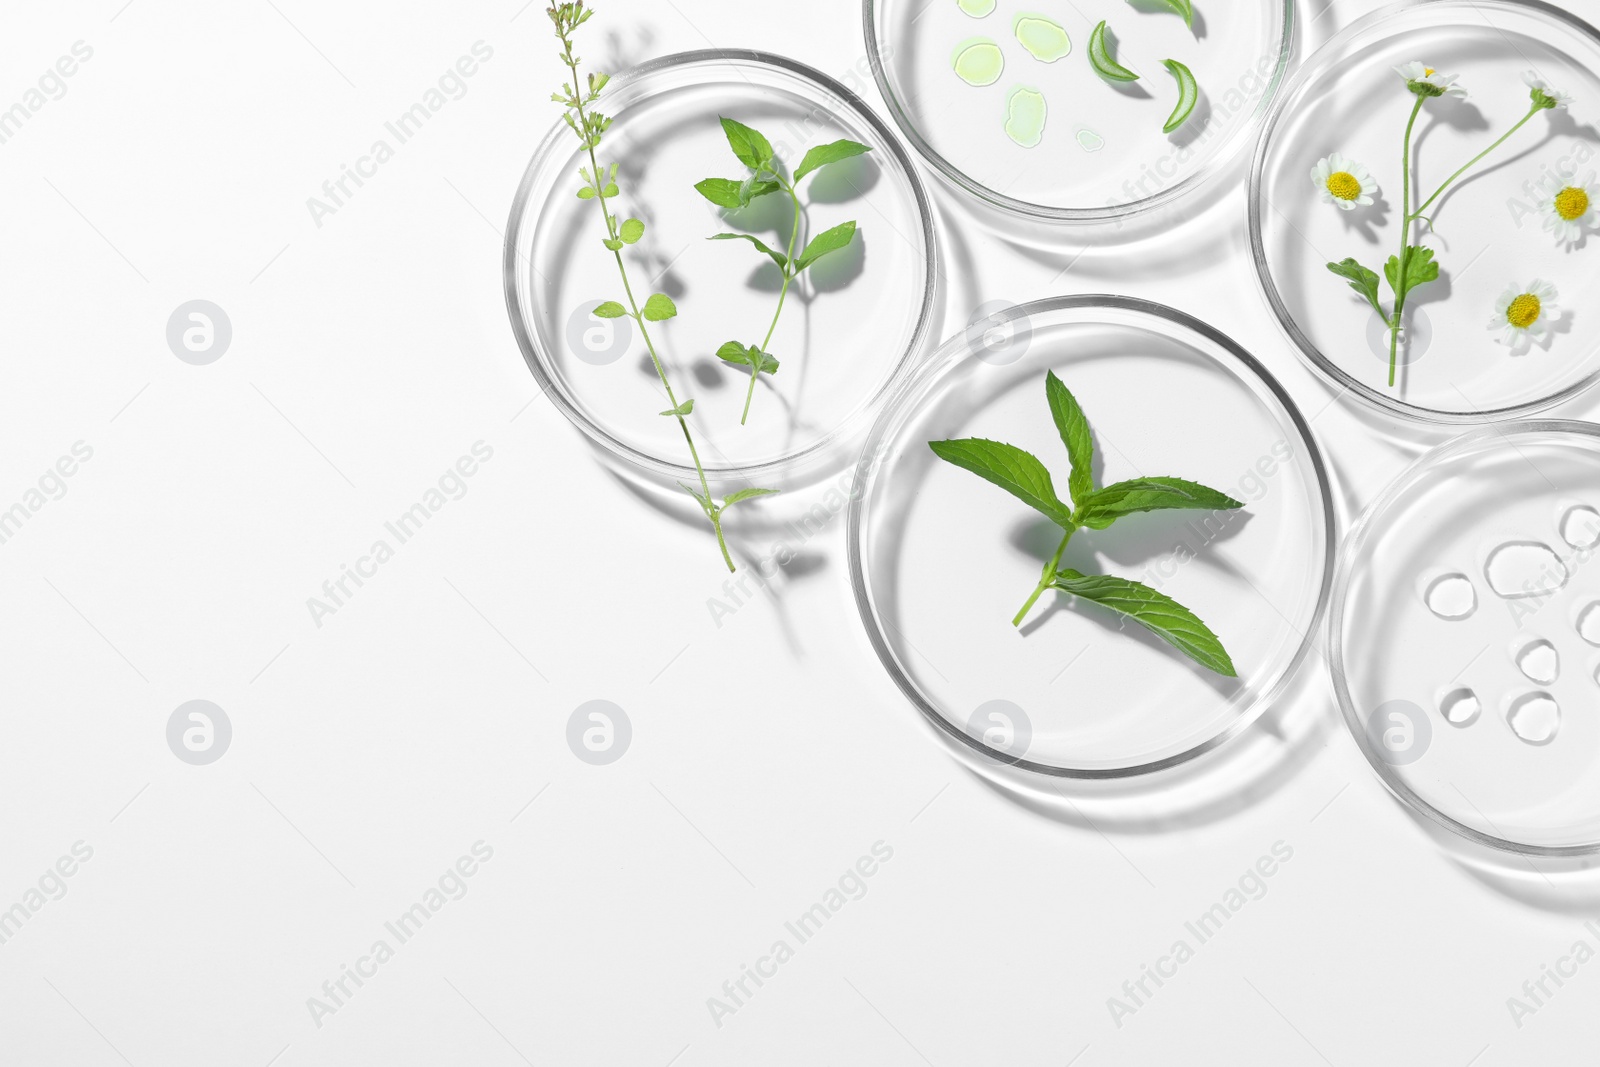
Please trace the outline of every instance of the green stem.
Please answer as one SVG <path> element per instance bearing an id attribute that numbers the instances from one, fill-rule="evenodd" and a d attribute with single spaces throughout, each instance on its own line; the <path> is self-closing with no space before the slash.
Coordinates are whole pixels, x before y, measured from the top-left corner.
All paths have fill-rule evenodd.
<path id="1" fill-rule="evenodd" d="M 802 207 L 795 188 L 774 171 L 774 175 L 790 195 L 794 210 L 793 225 L 786 255 L 787 266 L 783 269 L 783 280 L 775 313 L 756 359 L 756 365 L 752 370 L 743 413 L 741 417 L 741 426 L 746 423 L 755 385 L 759 375 L 759 364 L 761 355 L 766 353 L 782 312 L 788 289 L 793 279 L 793 260 L 795 247 L 802 223 Z"/>
<path id="2" fill-rule="evenodd" d="M 1418 207 L 1415 213 L 1408 216 L 1412 221 L 1420 217 L 1450 185 L 1469 169 L 1501 145 L 1536 114 L 1545 108 L 1536 104 L 1531 110 L 1502 136 L 1451 175 L 1427 200 Z"/>
<path id="3" fill-rule="evenodd" d="M 1410 167 L 1412 132 L 1425 99 L 1422 95 L 1418 95 L 1406 127 L 1403 143 L 1402 173 L 1403 177 L 1403 191 L 1402 224 L 1400 232 L 1400 248 L 1395 276 L 1391 281 L 1391 287 L 1395 294 L 1395 301 L 1390 324 L 1390 359 L 1388 384 L 1392 388 L 1395 384 L 1397 364 L 1397 343 L 1401 325 L 1405 294 L 1405 269 L 1412 218 L 1410 207 L 1412 180 Z"/>
<path id="4" fill-rule="evenodd" d="M 631 311 L 630 316 L 636 323 L 645 342 L 652 362 L 673 409 L 679 405 L 635 298 L 620 250 L 614 250 L 613 254 Z M 722 555 L 730 572 L 737 570 L 724 540 L 720 519 L 720 510 L 714 505 L 705 472 L 685 418 L 679 414 L 677 419 L 689 449 L 704 496 L 706 514 L 713 526 Z M 619 239 L 616 220 L 606 205 L 605 182 L 595 151 L 593 139 L 584 132 L 585 146 L 591 162 L 598 202 L 606 222 L 608 237 L 614 241 Z M 588 126 L 583 103 L 583 93 L 576 63 L 571 57 L 571 44 L 564 34 L 560 37 L 566 50 L 566 63 L 572 75 L 573 95 L 579 117 L 579 128 L 587 132 Z"/>
<path id="5" fill-rule="evenodd" d="M 1044 566 L 1040 580 L 1035 589 L 1012 620 L 1014 627 L 1020 627 L 1023 620 L 1045 590 L 1053 583 L 1057 567 L 1077 527 L 1072 527 L 1067 529 L 1065 534 L 1050 560 Z"/>

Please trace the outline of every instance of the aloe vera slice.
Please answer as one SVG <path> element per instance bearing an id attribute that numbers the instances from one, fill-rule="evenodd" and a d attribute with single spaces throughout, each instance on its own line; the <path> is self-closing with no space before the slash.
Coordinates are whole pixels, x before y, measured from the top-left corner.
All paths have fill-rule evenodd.
<path id="1" fill-rule="evenodd" d="M 1198 86 L 1193 74 L 1187 66 L 1175 60 L 1167 59 L 1162 63 L 1177 80 L 1179 91 L 1179 100 L 1163 128 L 1163 133 L 1171 133 L 1180 127 L 1190 116 L 1198 100 Z"/>
<path id="2" fill-rule="evenodd" d="M 1192 0 L 1154 0 L 1184 18 L 1186 24 L 1192 29 L 1193 21 L 1193 11 Z"/>
<path id="3" fill-rule="evenodd" d="M 1102 76 L 1113 81 L 1124 82 L 1136 81 L 1139 77 L 1136 73 L 1124 67 L 1111 58 L 1106 42 L 1107 22 L 1103 19 L 1093 30 L 1089 39 L 1088 48 L 1089 59 L 1094 70 Z"/>

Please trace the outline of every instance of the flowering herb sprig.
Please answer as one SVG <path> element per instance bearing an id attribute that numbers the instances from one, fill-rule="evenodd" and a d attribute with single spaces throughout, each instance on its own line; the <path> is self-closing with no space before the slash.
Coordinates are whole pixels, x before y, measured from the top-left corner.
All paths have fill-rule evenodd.
<path id="1" fill-rule="evenodd" d="M 687 419 L 695 407 L 692 397 L 679 402 L 645 323 L 666 321 L 678 315 L 676 305 L 663 293 L 650 294 L 641 308 L 636 299 L 622 254 L 624 247 L 637 243 L 645 234 L 645 224 L 637 218 L 622 219 L 607 203 L 620 196 L 617 163 L 601 166 L 596 151 L 613 120 L 594 108 L 610 78 L 605 73 L 588 73 L 586 92 L 579 71 L 580 58 L 573 54 L 572 34 L 594 14 L 581 0 L 554 5 L 546 10 L 563 49 L 558 58 L 570 71 L 571 80 L 552 95 L 553 101 L 564 106 L 563 119 L 582 144 L 591 165 L 579 169 L 585 184 L 576 192 L 580 200 L 596 200 L 604 219 L 607 234 L 602 243 L 615 259 L 627 304 L 607 300 L 592 312 L 600 318 L 629 318 L 636 322 L 671 407 L 659 415 L 677 419 L 698 475 L 699 489 L 686 485 L 681 486 L 695 497 L 713 527 L 722 556 L 730 572 L 736 569 L 724 537 L 721 519 L 725 510 L 741 501 L 778 492 L 770 489 L 746 488 L 727 495 L 719 505 L 714 501 Z"/>
<path id="2" fill-rule="evenodd" d="M 1417 61 L 1394 69 L 1415 99 L 1403 136 L 1402 175 L 1403 179 L 1399 251 L 1383 267 L 1393 296 L 1391 311 L 1385 311 L 1379 295 L 1379 275 L 1353 258 L 1328 263 L 1326 268 L 1349 283 L 1350 288 L 1363 297 L 1389 328 L 1389 386 L 1394 387 L 1405 305 L 1412 290 L 1438 280 L 1440 269 L 1433 249 L 1412 242 L 1413 225 L 1425 221 L 1432 227 L 1433 219 L 1427 214 L 1449 187 L 1542 111 L 1566 107 L 1571 97 L 1555 89 L 1531 72 L 1523 76 L 1529 90 L 1530 110 L 1496 140 L 1453 173 L 1426 200 L 1421 198 L 1421 188 L 1414 188 L 1411 160 L 1412 133 L 1417 118 L 1427 101 L 1444 97 L 1466 97 L 1466 90 L 1456 84 L 1458 76 L 1441 73 Z M 1347 210 L 1370 199 L 1376 189 L 1363 170 L 1334 154 L 1314 167 L 1311 177 L 1324 198 Z"/>
<path id="3" fill-rule="evenodd" d="M 746 423 L 756 382 L 762 373 L 776 374 L 780 363 L 768 350 L 792 283 L 821 257 L 849 246 L 857 229 L 854 220 L 843 223 L 813 237 L 796 257 L 795 246 L 804 226 L 805 214 L 797 186 L 807 175 L 827 165 L 872 151 L 868 145 L 845 139 L 810 148 L 790 179 L 767 138 L 755 129 L 724 116 L 719 120 L 735 157 L 750 171 L 742 179 L 706 178 L 694 186 L 711 203 L 728 210 L 744 208 L 758 198 L 782 190 L 791 200 L 793 216 L 787 251 L 779 253 L 751 234 L 719 232 L 710 240 L 746 240 L 778 267 L 782 280 L 776 308 L 764 340 L 758 345 L 745 345 L 735 340 L 723 344 L 715 354 L 726 363 L 746 368 L 750 378 L 740 425 Z"/>
<path id="4" fill-rule="evenodd" d="M 1044 592 L 1052 588 L 1107 608 L 1135 621 L 1207 669 L 1224 676 L 1236 677 L 1236 669 L 1219 638 L 1191 611 L 1165 595 L 1138 582 L 1110 575 L 1088 575 L 1059 565 L 1071 538 L 1081 528 L 1103 530 L 1129 514 L 1170 509 L 1221 511 L 1243 508 L 1242 502 L 1201 484 L 1174 477 L 1142 477 L 1097 488 L 1093 474 L 1094 442 L 1087 416 L 1066 386 L 1052 371 L 1047 374 L 1046 393 L 1053 420 L 1070 457 L 1070 505 L 1058 497 L 1048 470 L 1037 457 L 1013 445 L 977 438 L 929 442 L 931 450 L 940 458 L 990 481 L 1046 516 L 1065 532 L 1056 550 L 1044 567 L 1038 584 L 1011 622 L 1018 627 Z"/>

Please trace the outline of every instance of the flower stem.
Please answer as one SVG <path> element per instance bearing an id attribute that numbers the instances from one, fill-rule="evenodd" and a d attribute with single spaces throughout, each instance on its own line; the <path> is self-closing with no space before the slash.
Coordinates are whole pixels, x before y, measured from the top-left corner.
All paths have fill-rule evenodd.
<path id="1" fill-rule="evenodd" d="M 1072 527 L 1067 529 L 1053 556 L 1044 566 L 1039 583 L 1012 620 L 1014 627 L 1020 627 L 1023 620 L 1045 590 L 1053 583 L 1057 567 L 1077 527 Z"/>
<path id="2" fill-rule="evenodd" d="M 1501 145 L 1536 114 L 1545 108 L 1536 104 L 1527 114 L 1510 128 L 1507 132 L 1451 175 L 1426 201 L 1419 206 L 1414 214 L 1407 215 L 1410 220 L 1418 218 L 1447 190 L 1450 185 L 1469 169 Z"/>
<path id="3" fill-rule="evenodd" d="M 793 262 L 795 247 L 802 224 L 802 207 L 794 186 L 774 171 L 774 176 L 790 195 L 793 206 L 793 223 L 786 255 L 787 266 L 783 269 L 783 279 L 776 309 L 765 338 L 755 359 L 755 364 L 752 368 L 748 390 L 740 425 L 746 424 L 755 385 L 760 373 L 759 366 L 761 358 L 766 352 L 782 312 L 788 289 L 794 277 Z"/>
<path id="4" fill-rule="evenodd" d="M 1406 127 L 1403 143 L 1402 173 L 1403 177 L 1403 198 L 1400 248 L 1395 277 L 1391 281 L 1391 287 L 1396 295 L 1390 325 L 1390 359 L 1388 385 L 1393 388 L 1396 378 L 1398 337 L 1401 327 L 1406 288 L 1405 283 L 1405 270 L 1412 220 L 1410 205 L 1412 178 L 1410 166 L 1412 134 L 1414 126 L 1425 99 L 1419 94 Z"/>

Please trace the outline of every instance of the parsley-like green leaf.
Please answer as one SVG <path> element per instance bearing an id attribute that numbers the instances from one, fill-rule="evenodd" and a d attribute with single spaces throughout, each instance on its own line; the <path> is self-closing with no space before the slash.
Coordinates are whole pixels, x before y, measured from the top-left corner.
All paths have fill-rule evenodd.
<path id="1" fill-rule="evenodd" d="M 1138 582 L 1109 575 L 1085 575 L 1071 568 L 1056 572 L 1054 587 L 1117 612 L 1142 625 L 1205 668 L 1227 677 L 1237 677 L 1236 669 L 1220 640 L 1193 612 L 1165 595 Z"/>
<path id="2" fill-rule="evenodd" d="M 1327 269 L 1336 275 L 1347 280 L 1351 289 L 1365 298 L 1381 318 L 1387 318 L 1380 304 L 1378 291 L 1379 277 L 1375 272 L 1357 262 L 1354 258 L 1347 258 L 1339 263 L 1327 263 Z"/>
<path id="3" fill-rule="evenodd" d="M 1067 530 L 1074 527 L 1072 512 L 1057 496 L 1049 472 L 1037 458 L 1024 450 L 1008 444 L 982 439 L 973 438 L 930 442 L 930 447 L 941 459 L 967 470 L 1004 489 Z"/>
<path id="4" fill-rule="evenodd" d="M 1398 294 L 1405 294 L 1415 287 L 1438 279 L 1440 268 L 1433 258 L 1435 252 L 1427 246 L 1406 245 L 1404 267 L 1402 272 L 1399 257 L 1391 256 L 1385 266 L 1385 275 L 1392 289 Z"/>

